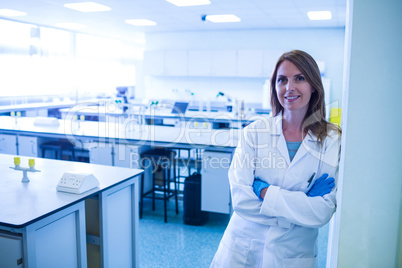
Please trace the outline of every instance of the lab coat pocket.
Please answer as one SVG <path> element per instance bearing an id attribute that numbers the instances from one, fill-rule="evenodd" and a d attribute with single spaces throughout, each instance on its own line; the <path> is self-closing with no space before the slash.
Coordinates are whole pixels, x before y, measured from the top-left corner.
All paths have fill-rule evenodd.
<path id="1" fill-rule="evenodd" d="M 225 260 L 225 267 L 245 267 L 247 262 L 248 255 L 250 250 L 250 246 L 251 240 L 240 237 L 231 235 L 222 240 L 223 245 L 226 249 L 223 250 L 222 259 Z"/>
<path id="2" fill-rule="evenodd" d="M 284 259 L 282 264 L 282 268 L 315 268 L 317 265 L 317 259 L 315 258 L 292 258 L 288 259 Z"/>

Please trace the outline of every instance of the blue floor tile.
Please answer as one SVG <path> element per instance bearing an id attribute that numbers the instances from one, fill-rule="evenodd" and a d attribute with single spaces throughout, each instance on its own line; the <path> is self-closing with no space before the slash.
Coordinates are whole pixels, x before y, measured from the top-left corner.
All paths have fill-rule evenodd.
<path id="1" fill-rule="evenodd" d="M 140 237 L 139 242 L 140 267 L 146 268 L 155 267 L 209 267 L 223 234 L 229 220 L 229 215 L 210 213 L 209 218 L 206 224 L 202 226 L 185 225 L 183 222 L 183 215 L 182 202 L 180 202 L 179 211 L 178 215 L 175 214 L 174 203 L 173 199 L 169 201 L 168 222 L 164 223 L 163 202 L 159 201 L 156 202 L 156 210 L 152 212 L 150 200 L 144 200 L 144 208 L 143 217 L 140 221 L 139 226 Z"/>

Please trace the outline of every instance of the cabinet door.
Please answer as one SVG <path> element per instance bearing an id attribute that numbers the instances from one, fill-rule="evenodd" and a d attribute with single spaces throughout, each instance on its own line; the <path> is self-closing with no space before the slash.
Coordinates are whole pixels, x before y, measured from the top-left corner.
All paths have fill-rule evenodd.
<path id="1" fill-rule="evenodd" d="M 242 77 L 263 77 L 263 59 L 264 61 L 263 55 L 263 51 L 261 50 L 239 50 L 237 56 L 237 76 Z"/>
<path id="2" fill-rule="evenodd" d="M 201 50 L 197 51 L 189 51 L 188 54 L 188 75 L 191 76 L 211 76 L 212 58 L 212 56 L 211 51 Z"/>
<path id="3" fill-rule="evenodd" d="M 90 145 L 89 146 L 89 153 L 90 163 L 93 164 L 98 164 L 111 166 L 113 165 L 112 150 L 112 145 L 107 143 L 95 143 Z"/>
<path id="4" fill-rule="evenodd" d="M 63 209 L 31 224 L 26 227 L 24 243 L 24 267 L 87 267 L 87 251 L 85 221 L 85 200 Z"/>
<path id="5" fill-rule="evenodd" d="M 146 151 L 151 149 L 151 147 L 145 145 L 123 144 L 117 144 L 114 148 L 114 166 L 129 168 L 140 169 L 144 169 L 144 192 L 149 192 L 152 188 L 152 177 L 153 177 L 151 164 L 148 162 L 146 162 L 144 168 L 141 164 L 141 154 Z M 141 180 L 139 180 L 139 185 L 141 190 Z"/>
<path id="6" fill-rule="evenodd" d="M 231 154 L 229 153 L 208 151 L 204 151 L 202 169 L 201 196 L 201 210 L 205 211 L 229 214 L 230 212 L 230 192 L 228 176 L 228 171 L 231 160 Z"/>
<path id="7" fill-rule="evenodd" d="M 237 55 L 236 50 L 217 50 L 212 52 L 212 70 L 211 72 L 212 76 L 225 77 L 232 77 L 236 76 L 237 68 Z"/>
<path id="8" fill-rule="evenodd" d="M 267 77 L 267 78 L 271 77 L 272 73 L 276 63 L 283 52 L 278 50 L 265 50 L 263 53 L 263 77 Z"/>
<path id="9" fill-rule="evenodd" d="M 23 156 L 34 157 L 38 157 L 38 138 L 36 137 L 23 136 L 19 136 L 18 139 L 18 145 L 19 151 L 18 149 L 19 155 Z"/>
<path id="10" fill-rule="evenodd" d="M 22 237 L 14 234 L 2 232 L 0 232 L 0 249 L 1 247 L 0 254 L 0 267 L 22 267 L 21 262 L 22 264 Z"/>
<path id="11" fill-rule="evenodd" d="M 145 51 L 144 54 L 144 73 L 145 75 L 158 76 L 164 75 L 165 58 L 164 60 L 165 55 L 164 51 Z"/>
<path id="12" fill-rule="evenodd" d="M 174 51 L 166 51 L 165 54 L 165 72 L 164 74 L 168 76 L 186 76 L 188 68 L 187 63 L 187 51 L 178 51 L 172 50 Z"/>
<path id="13" fill-rule="evenodd" d="M 12 135 L 0 134 L 0 153 L 5 154 L 11 154 L 16 155 L 17 153 L 17 145 L 16 147 L 17 141 L 16 136 Z"/>
<path id="14" fill-rule="evenodd" d="M 130 155 L 132 150 L 125 144 L 116 144 L 114 148 L 114 166 L 123 167 L 124 167 L 128 168 L 130 165 Z"/>
<path id="15" fill-rule="evenodd" d="M 150 146 L 141 145 L 127 144 L 116 144 L 114 148 L 114 166 L 130 168 L 141 169 L 140 162 L 140 157 L 142 153 L 150 149 Z"/>

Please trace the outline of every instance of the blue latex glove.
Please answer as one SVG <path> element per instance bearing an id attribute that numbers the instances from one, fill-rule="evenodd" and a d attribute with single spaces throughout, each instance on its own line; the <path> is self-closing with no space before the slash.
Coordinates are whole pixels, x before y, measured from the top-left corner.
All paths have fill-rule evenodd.
<path id="1" fill-rule="evenodd" d="M 315 181 L 313 185 L 307 193 L 307 196 L 312 197 L 320 196 L 322 197 L 327 194 L 331 192 L 331 191 L 335 185 L 335 181 L 333 177 L 328 178 L 328 174 L 324 173 L 320 178 Z"/>
<path id="2" fill-rule="evenodd" d="M 253 183 L 253 190 L 254 192 L 261 201 L 263 201 L 263 200 L 260 195 L 262 189 L 269 187 L 269 184 L 256 177 Z"/>

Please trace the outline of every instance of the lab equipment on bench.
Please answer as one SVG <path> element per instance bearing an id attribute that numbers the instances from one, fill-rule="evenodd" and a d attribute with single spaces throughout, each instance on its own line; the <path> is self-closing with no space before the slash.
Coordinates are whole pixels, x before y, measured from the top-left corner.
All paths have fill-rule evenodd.
<path id="1" fill-rule="evenodd" d="M 28 182 L 30 181 L 27 175 L 28 172 L 40 172 L 40 170 L 35 169 L 35 160 L 33 159 L 29 159 L 29 168 L 20 167 L 20 157 L 14 157 L 14 167 L 10 167 L 11 169 L 18 170 L 23 172 L 23 177 L 21 181 L 24 182 Z"/>
<path id="2" fill-rule="evenodd" d="M 186 111 L 189 104 L 188 102 L 175 102 L 171 112 L 173 114 L 185 114 Z"/>
<path id="3" fill-rule="evenodd" d="M 65 172 L 62 176 L 56 188 L 58 191 L 76 194 L 80 194 L 90 190 L 99 186 L 99 182 L 96 177 L 92 174 L 81 173 Z"/>
<path id="4" fill-rule="evenodd" d="M 226 106 L 227 112 L 232 112 L 233 110 L 233 102 L 232 97 L 229 96 L 229 95 L 222 92 L 219 92 L 216 97 L 219 98 L 221 96 L 225 97 L 226 99 L 226 103 L 227 101 Z"/>

